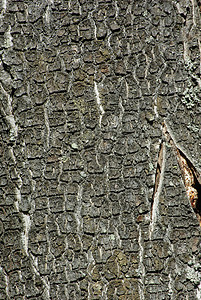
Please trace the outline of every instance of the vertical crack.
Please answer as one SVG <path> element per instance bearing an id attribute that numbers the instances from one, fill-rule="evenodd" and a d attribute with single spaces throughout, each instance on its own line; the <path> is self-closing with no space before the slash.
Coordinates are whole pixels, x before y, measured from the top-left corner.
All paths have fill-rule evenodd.
<path id="1" fill-rule="evenodd" d="M 159 152 L 157 166 L 155 177 L 155 183 L 153 196 L 152 201 L 151 217 L 153 215 L 153 211 L 154 199 L 156 194 L 158 190 L 160 178 L 161 174 L 163 158 L 164 145 L 162 141 L 159 148 Z"/>
<path id="2" fill-rule="evenodd" d="M 100 112 L 99 122 L 99 126 L 101 129 L 101 124 L 102 118 L 105 112 L 101 102 L 100 95 L 98 89 L 97 83 L 95 81 L 94 83 L 94 89 L 96 97 L 96 101 Z"/>
<path id="3" fill-rule="evenodd" d="M 145 274 L 144 257 L 144 250 L 142 238 L 142 232 L 140 227 L 138 225 L 139 235 L 138 241 L 139 247 L 139 263 L 138 270 L 140 277 L 138 288 L 139 288 L 140 300 L 144 300 L 144 284 Z"/>
<path id="4" fill-rule="evenodd" d="M 193 164 L 190 160 L 176 145 L 170 133 L 167 128 L 167 127 L 164 121 L 163 126 L 163 131 L 166 138 L 172 147 L 177 158 L 178 163 L 181 171 L 182 177 L 186 191 L 188 198 L 195 213 L 199 222 L 199 223 L 201 227 L 201 176 Z"/>
<path id="5" fill-rule="evenodd" d="M 158 206 L 160 193 L 161 192 L 164 174 L 165 166 L 165 146 L 163 140 L 160 145 L 158 159 L 156 171 L 155 180 L 154 192 L 153 193 L 151 208 L 151 215 L 150 234 L 150 239 L 153 232 L 155 224 L 157 217 Z"/>

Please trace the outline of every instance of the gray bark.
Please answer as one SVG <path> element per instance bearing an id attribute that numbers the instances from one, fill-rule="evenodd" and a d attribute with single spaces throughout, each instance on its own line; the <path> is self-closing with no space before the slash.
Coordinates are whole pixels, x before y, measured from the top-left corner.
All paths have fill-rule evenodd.
<path id="1" fill-rule="evenodd" d="M 201 162 L 200 96 L 201 78 L 200 3 L 195 0 L 140 1 L 86 0 L 2 1 L 0 16 L 0 206 L 0 299 L 141 299 L 201 299 L 200 229 L 201 195 L 201 182 L 200 178 Z"/>

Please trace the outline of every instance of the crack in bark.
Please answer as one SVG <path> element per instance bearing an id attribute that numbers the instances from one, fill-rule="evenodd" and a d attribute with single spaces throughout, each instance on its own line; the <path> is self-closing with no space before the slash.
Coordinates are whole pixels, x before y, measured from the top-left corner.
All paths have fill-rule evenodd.
<path id="1" fill-rule="evenodd" d="M 155 177 L 155 183 L 153 195 L 152 199 L 151 208 L 151 220 L 152 218 L 153 212 L 154 200 L 156 196 L 156 194 L 158 190 L 161 174 L 162 169 L 163 159 L 164 143 L 162 141 L 159 148 L 159 152 L 157 165 Z"/>
<path id="2" fill-rule="evenodd" d="M 177 147 L 170 133 L 167 128 L 167 127 L 164 121 L 163 126 L 163 131 L 164 135 L 169 143 L 172 147 L 175 154 L 181 171 L 182 177 L 186 191 L 189 200 L 198 220 L 201 227 L 201 176 L 193 164 L 190 160 L 182 151 L 182 150 Z"/>
<path id="3" fill-rule="evenodd" d="M 155 179 L 155 185 L 152 199 L 151 208 L 151 221 L 149 231 L 150 240 L 152 238 L 152 234 L 154 230 L 155 224 L 157 220 L 158 210 L 159 198 L 161 191 L 163 182 L 165 166 L 165 145 L 163 141 L 161 141 L 159 152 L 157 165 Z"/>

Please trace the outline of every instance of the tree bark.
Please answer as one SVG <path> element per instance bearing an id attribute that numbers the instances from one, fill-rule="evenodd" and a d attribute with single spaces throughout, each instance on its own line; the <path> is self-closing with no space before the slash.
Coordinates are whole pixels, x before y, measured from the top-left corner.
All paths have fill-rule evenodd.
<path id="1" fill-rule="evenodd" d="M 200 229 L 201 195 L 201 162 L 200 95 L 201 79 L 200 2 L 195 0 L 183 0 L 149 1 L 81 0 L 11 1 L 2 0 L 0 16 L 0 185 L 0 299 L 141 299 L 201 299 Z"/>

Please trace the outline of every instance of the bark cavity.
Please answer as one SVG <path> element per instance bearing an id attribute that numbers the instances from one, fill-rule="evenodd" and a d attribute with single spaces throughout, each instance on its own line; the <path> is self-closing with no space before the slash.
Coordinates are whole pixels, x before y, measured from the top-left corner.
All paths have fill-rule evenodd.
<path id="1" fill-rule="evenodd" d="M 201 176 L 193 164 L 188 157 L 184 154 L 182 150 L 177 147 L 164 121 L 163 126 L 163 132 L 167 140 L 171 145 L 177 158 L 178 163 L 181 171 L 182 177 L 186 191 L 188 198 L 195 213 L 199 222 L 199 223 L 201 227 Z"/>

